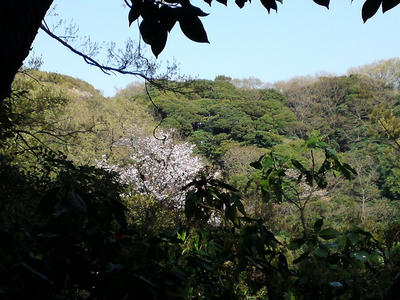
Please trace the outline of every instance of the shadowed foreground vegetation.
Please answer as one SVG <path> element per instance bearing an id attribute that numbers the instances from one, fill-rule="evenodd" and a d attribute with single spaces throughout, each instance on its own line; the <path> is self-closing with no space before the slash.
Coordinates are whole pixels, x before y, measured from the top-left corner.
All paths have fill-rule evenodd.
<path id="1" fill-rule="evenodd" d="M 101 93 L 85 82 L 64 75 L 27 70 L 17 76 L 14 82 L 12 96 L 4 101 L 1 113 L 0 152 L 0 297 L 7 299 L 357 299 L 397 299 L 400 280 L 400 222 L 399 218 L 400 174 L 398 60 L 394 59 L 352 70 L 348 76 L 294 79 L 276 84 L 270 88 L 251 88 L 226 76 L 219 76 L 214 80 L 196 80 L 176 93 L 149 87 L 149 93 L 156 106 L 151 103 L 142 84 L 132 84 L 112 98 L 104 98 Z"/>

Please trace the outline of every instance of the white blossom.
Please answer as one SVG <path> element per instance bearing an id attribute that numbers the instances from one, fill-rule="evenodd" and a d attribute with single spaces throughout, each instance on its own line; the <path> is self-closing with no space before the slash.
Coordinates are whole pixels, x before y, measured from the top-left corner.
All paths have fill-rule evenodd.
<path id="1" fill-rule="evenodd" d="M 110 166 L 104 156 L 98 163 L 99 167 L 119 173 L 120 181 L 130 187 L 131 193 L 148 194 L 170 206 L 175 209 L 181 209 L 184 205 L 184 200 L 187 192 L 182 189 L 192 181 L 204 166 L 200 158 L 192 153 L 195 146 L 187 142 L 176 143 L 172 137 L 175 131 L 171 130 L 167 132 L 161 132 L 162 139 L 158 139 L 154 137 L 144 137 L 138 134 L 134 134 L 129 138 L 119 140 L 116 146 L 125 147 L 129 147 L 130 153 L 128 164 L 122 165 L 116 165 Z"/>

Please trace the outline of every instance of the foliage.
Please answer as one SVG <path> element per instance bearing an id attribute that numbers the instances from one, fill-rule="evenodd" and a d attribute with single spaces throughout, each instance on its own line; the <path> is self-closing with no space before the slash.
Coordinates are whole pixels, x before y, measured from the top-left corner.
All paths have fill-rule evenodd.
<path id="1" fill-rule="evenodd" d="M 209 158 L 215 160 L 225 153 L 231 146 L 238 143 L 244 145 L 256 145 L 260 147 L 268 147 L 281 142 L 283 135 L 289 133 L 296 124 L 294 115 L 285 105 L 285 98 L 275 90 L 254 90 L 248 91 L 235 88 L 232 84 L 225 80 L 216 79 L 215 81 L 196 81 L 189 89 L 189 98 L 180 95 L 152 93 L 152 98 L 164 114 L 163 125 L 169 127 L 177 128 L 182 135 L 195 143 L 199 152 Z"/>
<path id="2" fill-rule="evenodd" d="M 144 42 L 150 45 L 153 53 L 157 57 L 163 50 L 166 44 L 169 33 L 177 22 L 179 23 L 181 30 L 187 38 L 193 41 L 203 43 L 208 43 L 208 37 L 200 18 L 209 15 L 199 8 L 191 4 L 189 0 L 182 1 L 172 0 L 166 2 L 160 3 L 156 1 L 145 1 L 131 0 L 130 9 L 128 16 L 129 25 L 141 18 L 139 29 Z M 375 14 L 381 6 L 383 13 L 397 6 L 399 2 L 395 0 L 366 0 L 362 8 L 362 18 L 365 22 Z M 265 7 L 269 14 L 271 10 L 278 11 L 277 2 L 283 3 L 283 0 L 260 0 L 262 5 Z M 314 3 L 329 8 L 330 0 L 313 0 Z M 235 0 L 235 4 L 241 9 L 246 5 L 247 0 Z M 217 2 L 227 5 L 228 0 L 217 0 Z M 213 0 L 203 0 L 211 6 Z"/>
<path id="3" fill-rule="evenodd" d="M 370 64 L 359 67 L 349 69 L 347 74 L 364 74 L 369 76 L 374 79 L 384 81 L 388 85 L 396 89 L 400 88 L 399 87 L 400 81 L 400 58 L 390 58 L 392 59 L 376 61 Z"/>
<path id="4" fill-rule="evenodd" d="M 368 137 L 367 132 L 370 124 L 369 119 L 369 115 L 377 105 L 384 103 L 388 105 L 393 105 L 397 101 L 392 89 L 383 82 L 377 81 L 365 76 L 355 75 L 350 76 L 332 77 L 323 77 L 309 84 L 303 85 L 299 85 L 294 82 L 285 87 L 284 94 L 286 95 L 288 104 L 294 112 L 300 123 L 296 133 L 300 137 L 305 138 L 311 130 L 318 130 L 325 135 L 328 142 L 338 150 L 342 152 L 347 151 Z"/>
<path id="5" fill-rule="evenodd" d="M 314 79 L 301 84 L 281 84 L 283 95 L 275 90 L 236 89 L 228 77 L 219 76 L 215 81 L 195 81 L 187 87 L 186 95 L 161 92 L 151 88 L 149 92 L 165 117 L 161 126 L 176 127 L 184 140 L 180 142 L 169 136 L 162 141 L 148 135 L 160 114 L 151 115 L 142 87 L 132 86 L 113 99 L 106 99 L 83 83 L 67 78 L 63 89 L 63 77 L 37 72 L 45 83 L 37 84 L 26 77 L 17 78 L 18 89 L 2 114 L 0 170 L 0 233 L 3 242 L 0 247 L 0 298 L 44 298 L 108 299 L 222 299 L 311 299 L 398 299 L 400 248 L 398 210 L 398 159 L 395 143 L 397 115 L 397 92 L 381 82 L 359 76 Z M 200 158 L 193 155 L 194 146 L 187 142 L 198 138 L 197 151 L 210 157 L 218 155 L 221 172 L 218 178 L 207 168 L 197 172 L 203 165 Z M 263 139 L 278 137 L 280 143 L 264 145 L 250 135 L 261 128 Z M 25 130 L 26 151 L 21 151 L 17 132 Z M 108 170 L 97 168 L 96 161 L 105 153 Z M 62 147 L 52 135 L 69 134 Z M 375 107 L 371 123 L 368 116 L 375 102 L 382 103 L 382 111 Z M 156 130 L 156 137 L 162 138 L 172 132 Z M 316 111 L 332 120 L 322 124 Z M 296 105 L 311 95 L 310 101 L 300 108 Z M 377 120 L 381 120 L 393 135 L 388 134 Z M 157 193 L 146 192 L 144 187 L 154 187 Z M 85 130 L 93 120 L 93 130 Z M 387 114 L 384 104 L 393 108 Z M 321 134 L 312 125 L 319 125 Z M 338 128 L 329 127 L 333 121 Z M 308 128 L 301 134 L 296 130 Z"/>

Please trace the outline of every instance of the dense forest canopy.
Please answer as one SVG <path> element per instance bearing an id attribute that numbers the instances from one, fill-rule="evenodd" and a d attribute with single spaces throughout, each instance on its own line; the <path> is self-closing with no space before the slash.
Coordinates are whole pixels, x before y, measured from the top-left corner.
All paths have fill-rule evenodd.
<path id="1" fill-rule="evenodd" d="M 398 58 L 349 70 L 349 75 L 297 78 L 265 87 L 254 78 L 251 83 L 223 76 L 210 80 L 193 80 L 177 92 L 134 83 L 111 98 L 105 98 L 88 83 L 64 75 L 25 69 L 13 81 L 13 95 L 4 102 L 1 137 L 1 185 L 2 203 L 0 233 L 5 242 L 1 248 L 0 294 L 5 297 L 75 297 L 81 299 L 139 297 L 153 299 L 204 299 L 215 298 L 246 299 L 373 298 L 384 299 L 397 297 L 400 259 L 399 208 L 400 97 L 397 84 L 399 75 Z M 163 83 L 174 87 L 177 82 Z"/>

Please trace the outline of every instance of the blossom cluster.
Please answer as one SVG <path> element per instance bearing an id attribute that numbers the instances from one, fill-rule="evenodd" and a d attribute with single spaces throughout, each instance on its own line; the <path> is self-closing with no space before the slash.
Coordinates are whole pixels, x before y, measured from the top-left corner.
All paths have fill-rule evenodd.
<path id="1" fill-rule="evenodd" d="M 163 139 L 158 139 L 153 136 L 149 137 L 145 137 L 133 134 L 130 138 L 122 139 L 118 141 L 117 146 L 128 147 L 130 153 L 128 162 L 123 165 L 109 165 L 105 156 L 102 161 L 98 162 L 98 166 L 119 173 L 121 182 L 128 185 L 131 193 L 147 194 L 152 196 L 158 200 L 175 209 L 181 209 L 184 205 L 184 200 L 187 192 L 183 188 L 193 180 L 203 167 L 203 163 L 199 157 L 193 154 L 194 145 L 187 142 L 181 143 L 175 142 L 173 138 L 174 131 L 161 132 Z"/>

